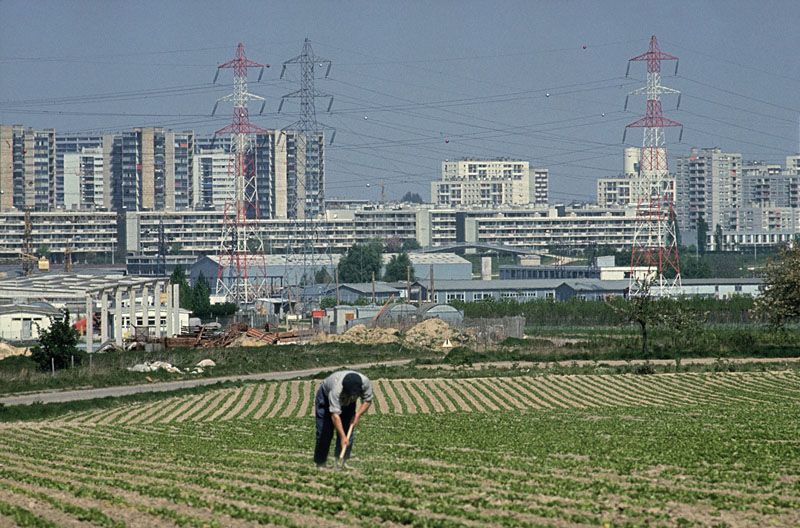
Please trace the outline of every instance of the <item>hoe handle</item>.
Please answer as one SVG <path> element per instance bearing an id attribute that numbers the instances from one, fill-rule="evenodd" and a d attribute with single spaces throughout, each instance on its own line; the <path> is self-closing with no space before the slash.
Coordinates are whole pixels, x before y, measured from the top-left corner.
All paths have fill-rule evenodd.
<path id="1" fill-rule="evenodd" d="M 343 446 L 340 451 L 339 460 L 340 464 L 344 462 L 343 461 L 345 454 L 346 450 Z M 349 440 L 351 436 L 353 431 L 354 425 L 355 424 L 351 423 L 348 430 L 346 437 Z"/>

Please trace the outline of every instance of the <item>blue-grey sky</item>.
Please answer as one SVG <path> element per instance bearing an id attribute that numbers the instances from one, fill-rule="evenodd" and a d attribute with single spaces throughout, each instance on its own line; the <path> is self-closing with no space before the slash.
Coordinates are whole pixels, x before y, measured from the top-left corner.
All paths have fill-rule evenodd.
<path id="1" fill-rule="evenodd" d="M 230 108 L 221 106 L 215 118 L 209 116 L 216 98 L 228 92 L 231 74 L 220 76 L 221 87 L 211 85 L 216 65 L 232 57 L 237 42 L 244 42 L 249 58 L 271 64 L 260 84 L 252 74 L 251 91 L 268 98 L 264 115 L 252 119 L 263 128 L 281 128 L 297 119 L 297 107 L 289 101 L 277 115 L 280 95 L 298 89 L 296 73 L 279 81 L 280 63 L 298 54 L 305 36 L 311 40 L 317 55 L 334 61 L 329 79 L 317 81 L 317 88 L 334 96 L 333 111 L 325 115 L 326 101 L 318 102 L 318 119 L 338 130 L 327 156 L 329 197 L 377 197 L 377 183 L 385 181 L 388 198 L 398 198 L 408 189 L 429 196 L 429 181 L 438 177 L 441 160 L 469 156 L 522 158 L 551 169 L 552 202 L 594 197 L 595 179 L 615 175 L 621 170 L 623 127 L 644 112 L 644 100 L 631 97 L 628 113 L 623 111 L 625 93 L 644 83 L 645 64 L 633 64 L 630 78 L 625 78 L 627 59 L 646 50 L 650 34 L 656 34 L 663 50 L 681 57 L 678 77 L 664 76 L 664 84 L 683 91 L 680 111 L 671 97 L 663 102 L 666 115 L 685 124 L 682 144 L 676 132 L 668 135 L 671 158 L 694 146 L 715 146 L 744 153 L 746 158 L 782 163 L 786 155 L 798 152 L 800 107 L 800 2 L 794 1 L 449 1 L 420 2 L 384 1 L 236 2 L 202 1 L 60 1 L 0 0 L 0 122 L 71 131 L 107 131 L 149 125 L 209 132 L 226 125 Z M 641 131 L 629 131 L 626 144 L 639 145 Z"/>

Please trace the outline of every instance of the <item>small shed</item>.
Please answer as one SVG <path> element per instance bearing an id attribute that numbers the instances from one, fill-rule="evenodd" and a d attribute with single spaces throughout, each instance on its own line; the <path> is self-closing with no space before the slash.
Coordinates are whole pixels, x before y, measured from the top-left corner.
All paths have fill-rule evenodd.
<path id="1" fill-rule="evenodd" d="M 61 312 L 48 303 L 39 302 L 31 304 L 13 304 L 0 306 L 0 338 L 12 341 L 25 341 L 38 339 L 40 329 L 49 329 L 51 324 L 51 316 L 58 316 Z"/>

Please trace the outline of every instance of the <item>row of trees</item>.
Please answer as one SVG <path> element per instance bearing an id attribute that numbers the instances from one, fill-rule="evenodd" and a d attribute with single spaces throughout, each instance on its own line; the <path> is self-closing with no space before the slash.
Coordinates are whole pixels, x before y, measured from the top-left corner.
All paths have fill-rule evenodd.
<path id="1" fill-rule="evenodd" d="M 354 244 L 341 258 L 337 267 L 339 282 L 368 283 L 374 278 L 390 282 L 409 279 L 415 280 L 414 270 L 408 255 L 408 250 L 418 247 L 415 241 L 391 241 L 385 244 L 379 240 L 373 240 L 366 243 Z M 383 253 L 386 251 L 398 252 L 386 264 L 384 273 L 381 277 L 381 269 L 383 265 Z M 320 270 L 315 278 L 322 278 L 321 273 L 325 270 Z"/>
<path id="2" fill-rule="evenodd" d="M 212 305 L 210 301 L 211 290 L 208 281 L 201 271 L 193 287 L 190 285 L 184 269 L 180 265 L 175 268 L 170 278 L 170 284 L 179 284 L 180 298 L 179 303 L 181 308 L 189 310 L 197 317 L 202 319 L 206 318 L 231 315 L 236 312 L 236 305 L 231 303 L 218 304 Z"/>

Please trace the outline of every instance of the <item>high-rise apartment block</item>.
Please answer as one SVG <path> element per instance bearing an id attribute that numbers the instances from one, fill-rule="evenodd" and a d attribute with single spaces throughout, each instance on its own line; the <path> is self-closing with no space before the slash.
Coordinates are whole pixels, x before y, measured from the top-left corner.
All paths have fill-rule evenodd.
<path id="1" fill-rule="evenodd" d="M 0 210 L 25 209 L 42 211 L 57 207 L 58 185 L 56 177 L 55 154 L 56 154 L 54 129 L 37 130 L 16 125 L 12 126 L 0 125 Z"/>
<path id="2" fill-rule="evenodd" d="M 325 180 L 324 175 L 324 140 L 321 133 L 314 147 L 303 148 L 303 136 L 294 131 L 269 131 L 255 134 L 250 156 L 244 158 L 250 169 L 255 171 L 257 191 L 258 217 L 283 219 L 314 218 L 324 213 Z M 224 137 L 213 141 L 209 138 L 198 138 L 196 151 L 201 160 L 197 166 L 200 172 L 195 175 L 201 186 L 201 207 L 223 207 L 226 195 L 232 197 L 233 173 L 230 137 Z M 230 160 L 226 175 L 222 165 L 225 159 Z"/>
<path id="3" fill-rule="evenodd" d="M 489 160 L 467 159 L 455 161 L 443 161 L 441 180 L 430 183 L 432 200 L 436 205 L 457 207 L 464 206 L 492 207 L 499 205 L 546 205 L 548 201 L 548 187 L 549 173 L 547 169 L 531 169 L 528 161 L 503 159 Z"/>
<path id="4" fill-rule="evenodd" d="M 315 218 L 324 212 L 325 181 L 324 160 L 324 138 L 322 133 L 308 141 L 305 135 L 292 131 L 284 133 L 286 140 L 286 164 L 287 214 L 289 218 Z"/>
<path id="5" fill-rule="evenodd" d="M 99 135 L 64 133 L 56 133 L 56 170 L 57 190 L 57 207 L 64 207 L 71 208 L 71 204 L 79 200 L 76 195 L 68 196 L 65 188 L 68 179 L 74 180 L 75 175 L 74 167 L 69 168 L 69 172 L 65 172 L 64 159 L 66 155 L 83 153 L 87 149 L 100 149 L 103 156 L 102 171 L 102 178 L 105 186 L 103 202 L 95 207 L 110 207 L 110 176 L 107 172 L 110 164 L 110 155 L 113 137 L 109 135 L 105 136 Z"/>
<path id="6" fill-rule="evenodd" d="M 25 209 L 45 210 L 60 209 L 106 209 L 120 211 L 163 211 L 199 208 L 224 208 L 226 199 L 233 198 L 232 188 L 234 171 L 230 136 L 196 136 L 192 131 L 176 132 L 160 128 L 137 128 L 109 135 L 57 134 L 53 131 L 0 125 L 0 210 Z M 305 144 L 305 136 L 295 131 L 270 130 L 255 135 L 250 156 L 244 158 L 249 170 L 254 170 L 258 197 L 255 208 L 247 214 L 264 218 L 315 218 L 325 212 L 324 136 L 321 132 L 310 146 Z M 546 193 L 546 185 L 537 187 L 538 194 Z"/>
<path id="7" fill-rule="evenodd" d="M 137 128 L 115 136 L 111 155 L 112 203 L 115 210 L 173 210 L 177 207 L 186 208 L 191 206 L 193 177 L 194 134 L 190 132 L 176 133 L 157 128 Z"/>
<path id="8" fill-rule="evenodd" d="M 651 200 L 650 191 L 650 184 L 641 173 L 640 169 L 641 147 L 629 147 L 624 149 L 623 174 L 613 178 L 600 178 L 597 182 L 597 204 L 603 207 L 617 207 L 636 206 L 639 202 L 647 203 Z M 675 178 L 664 178 L 662 192 L 671 195 L 673 203 L 675 202 Z"/>
<path id="9" fill-rule="evenodd" d="M 193 186 L 194 194 L 193 202 L 199 207 L 205 209 L 223 209 L 227 200 L 232 202 L 234 195 L 234 178 L 232 170 L 235 159 L 233 154 L 222 149 L 209 149 L 201 151 L 194 156 L 194 171 L 195 181 Z"/>
<path id="10" fill-rule="evenodd" d="M 66 209 L 74 210 L 105 209 L 110 209 L 110 194 L 107 183 L 106 161 L 102 147 L 82 147 L 80 152 L 74 152 L 64 153 L 61 157 L 61 165 L 63 188 L 62 206 Z"/>
<path id="11" fill-rule="evenodd" d="M 718 225 L 724 230 L 736 229 L 737 208 L 742 204 L 741 186 L 742 182 L 742 154 L 722 152 L 720 148 L 706 148 L 702 149 L 692 148 L 689 155 L 678 157 L 676 170 L 677 184 L 677 217 L 680 228 L 687 231 L 697 230 L 698 219 L 702 217 L 712 231 Z"/>

